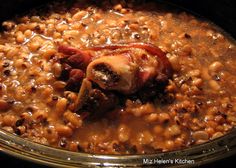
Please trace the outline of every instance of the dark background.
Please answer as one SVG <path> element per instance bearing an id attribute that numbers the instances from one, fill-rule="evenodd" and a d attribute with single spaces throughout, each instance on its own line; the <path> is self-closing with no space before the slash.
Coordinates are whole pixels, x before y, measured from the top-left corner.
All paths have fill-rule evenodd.
<path id="1" fill-rule="evenodd" d="M 236 0 L 166 0 L 166 1 L 177 4 L 195 12 L 209 19 L 221 27 L 227 32 L 229 32 L 236 39 Z M 49 1 L 50 0 L 8 0 L 0 4 L 0 22 L 7 19 L 11 18 L 15 13 L 19 13 L 23 12 L 27 9 Z M 45 166 L 36 165 L 36 164 L 18 159 L 12 157 L 7 155 L 0 152 L 0 161 L 1 167 L 28 168 L 35 167 L 44 168 Z M 232 167 L 236 167 L 236 155 L 230 157 L 216 162 L 201 166 L 201 168 L 211 168 Z"/>

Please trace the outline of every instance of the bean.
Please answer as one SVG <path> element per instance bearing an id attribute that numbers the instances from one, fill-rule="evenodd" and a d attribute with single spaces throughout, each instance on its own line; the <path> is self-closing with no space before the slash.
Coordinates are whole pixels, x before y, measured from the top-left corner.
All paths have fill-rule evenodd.
<path id="1" fill-rule="evenodd" d="M 75 128 L 78 128 L 82 126 L 82 120 L 79 115 L 78 115 L 75 113 L 69 112 L 71 111 L 66 111 L 63 116 L 64 116 L 64 118 L 70 122 Z"/>
<path id="2" fill-rule="evenodd" d="M 157 121 L 159 117 L 158 114 L 154 113 L 149 114 L 146 118 L 145 116 L 146 121 L 150 122 L 154 122 Z"/>
<path id="3" fill-rule="evenodd" d="M 208 68 L 210 73 L 213 74 L 211 73 L 215 73 L 219 71 L 223 68 L 223 64 L 221 62 L 217 61 L 213 62 L 212 64 L 210 64 L 209 68 Z"/>
<path id="4" fill-rule="evenodd" d="M 170 117 L 168 113 L 160 113 L 159 115 L 159 119 L 160 123 L 164 123 L 169 121 L 170 119 Z"/>
<path id="5" fill-rule="evenodd" d="M 31 112 L 24 112 L 19 116 L 22 118 L 26 120 L 29 120 L 30 119 L 32 115 Z"/>
<path id="6" fill-rule="evenodd" d="M 19 44 L 20 43 L 24 42 L 25 37 L 23 33 L 21 32 L 17 32 L 16 35 L 16 40 Z"/>
<path id="7" fill-rule="evenodd" d="M 19 51 L 19 49 L 14 47 L 10 48 L 9 49 L 7 52 L 6 57 L 9 58 L 13 58 L 14 56 L 18 55 Z"/>
<path id="8" fill-rule="evenodd" d="M 57 32 L 54 32 L 53 34 L 53 38 L 57 39 L 58 37 L 58 39 L 62 37 L 61 33 Z M 65 33 L 62 34 L 65 36 Z M 70 37 L 66 38 L 69 39 L 70 39 Z M 65 31 L 66 31 L 66 30 L 65 29 Z"/>
<path id="9" fill-rule="evenodd" d="M 62 67 L 60 63 L 57 63 L 53 64 L 52 68 L 53 74 L 54 72 L 55 77 L 58 77 L 56 78 L 60 77 L 62 71 Z"/>
<path id="10" fill-rule="evenodd" d="M 209 136 L 207 132 L 205 131 L 197 131 L 193 133 L 192 136 L 195 141 L 202 140 L 208 140 L 209 138 Z"/>
<path id="11" fill-rule="evenodd" d="M 57 90 L 61 90 L 65 88 L 66 84 L 65 82 L 61 81 L 55 81 L 53 84 L 54 88 Z"/>
<path id="12" fill-rule="evenodd" d="M 169 150 L 174 148 L 175 144 L 174 141 L 170 140 L 167 140 L 165 143 L 165 147 Z"/>
<path id="13" fill-rule="evenodd" d="M 42 89 L 41 95 L 43 98 L 47 98 L 51 96 L 50 95 L 53 93 L 53 89 L 50 87 L 46 87 L 46 89 L 45 87 L 43 91 Z"/>
<path id="14" fill-rule="evenodd" d="M 210 76 L 207 68 L 203 68 L 202 71 L 202 78 L 206 80 L 210 80 L 211 78 L 211 76 Z"/>
<path id="15" fill-rule="evenodd" d="M 230 122 L 236 122 L 236 117 L 233 115 L 228 115 L 227 117 L 227 121 Z"/>
<path id="16" fill-rule="evenodd" d="M 8 114 L 10 115 L 5 115 L 3 118 L 3 125 L 6 126 L 14 126 L 17 120 L 17 117 L 14 115 L 12 115 Z"/>
<path id="17" fill-rule="evenodd" d="M 197 87 L 199 87 L 203 84 L 203 80 L 200 78 L 195 78 L 192 80 L 192 84 Z"/>
<path id="18" fill-rule="evenodd" d="M 11 105 L 6 101 L 2 99 L 0 99 L 0 113 L 2 111 L 6 111 L 10 109 Z"/>
<path id="19" fill-rule="evenodd" d="M 68 29 L 69 28 L 68 25 L 64 24 L 60 24 L 56 26 L 56 30 L 60 32 L 64 32 L 63 31 Z"/>
<path id="20" fill-rule="evenodd" d="M 201 73 L 199 69 L 197 69 L 189 71 L 188 75 L 192 77 L 198 77 L 202 74 Z"/>
<path id="21" fill-rule="evenodd" d="M 140 133 L 139 133 L 137 137 L 139 142 L 141 143 L 139 144 L 149 144 L 154 141 L 154 139 L 150 132 L 146 130 L 147 131 L 144 131 Z"/>
<path id="22" fill-rule="evenodd" d="M 37 51 L 39 49 L 40 45 L 41 44 L 37 41 L 33 41 L 35 42 L 30 42 L 28 45 L 29 49 L 33 52 Z"/>
<path id="23" fill-rule="evenodd" d="M 212 139 L 215 139 L 220 137 L 224 135 L 223 134 L 222 132 L 217 132 L 212 135 Z"/>
<path id="24" fill-rule="evenodd" d="M 13 29 L 15 26 L 16 25 L 15 22 L 9 21 L 4 21 L 2 24 L 2 25 L 4 29 L 5 30 L 9 31 Z"/>
<path id="25" fill-rule="evenodd" d="M 63 137 L 71 137 L 73 133 L 72 129 L 69 127 L 65 125 L 61 125 L 61 123 L 59 126 L 59 124 L 55 126 L 55 128 L 58 134 Z"/>
<path id="26" fill-rule="evenodd" d="M 181 130 L 179 126 L 177 125 L 173 125 L 167 129 L 169 135 L 172 136 L 176 136 L 181 134 Z"/>
<path id="27" fill-rule="evenodd" d="M 75 20 L 80 20 L 88 13 L 85 11 L 80 11 L 78 12 L 72 16 L 72 19 Z"/>
<path id="28" fill-rule="evenodd" d="M 208 82 L 210 87 L 214 90 L 216 91 L 220 90 L 221 87 L 220 86 L 217 82 L 218 81 L 212 80 L 211 80 Z"/>
<path id="29" fill-rule="evenodd" d="M 62 98 L 58 100 L 56 104 L 55 111 L 55 112 L 57 115 L 61 115 L 66 109 L 67 104 L 68 102 L 66 98 Z"/>
<path id="30" fill-rule="evenodd" d="M 39 110 L 35 112 L 34 112 L 32 116 L 33 119 L 39 121 L 44 121 L 42 120 L 47 119 L 48 115 L 49 114 L 45 111 L 43 110 Z"/>
<path id="31" fill-rule="evenodd" d="M 164 130 L 162 126 L 158 125 L 156 125 L 153 130 L 155 134 L 160 135 L 161 135 Z"/>
<path id="32" fill-rule="evenodd" d="M 130 130 L 129 129 L 126 125 L 122 124 L 121 124 L 118 129 L 118 137 L 119 141 L 124 142 L 128 140 L 130 136 L 129 133 L 130 135 Z"/>
<path id="33" fill-rule="evenodd" d="M 113 9 L 119 11 L 123 8 L 121 4 L 118 4 L 114 6 Z"/>
<path id="34" fill-rule="evenodd" d="M 47 49 L 43 52 L 42 57 L 46 59 L 47 60 L 51 59 L 53 57 L 51 56 L 55 56 L 53 55 L 57 52 L 54 48 L 50 48 L 48 49 Z"/>
<path id="35" fill-rule="evenodd" d="M 20 126 L 15 129 L 15 133 L 18 135 L 21 135 L 25 133 L 26 131 L 26 127 L 24 126 Z"/>
<path id="36" fill-rule="evenodd" d="M 58 139 L 58 137 L 59 139 L 58 134 L 54 126 L 48 126 L 50 127 L 45 127 L 43 130 L 43 136 L 51 143 L 55 143 Z"/>
<path id="37" fill-rule="evenodd" d="M 208 128 L 205 128 L 205 130 L 208 134 L 209 136 L 214 134 L 215 132 L 214 128 L 210 127 L 206 127 Z"/>
<path id="38" fill-rule="evenodd" d="M 26 38 L 30 38 L 32 35 L 32 31 L 28 29 L 28 30 L 25 31 L 24 34 Z"/>
<path id="39" fill-rule="evenodd" d="M 176 70 L 176 71 L 180 69 L 181 68 L 179 63 L 179 59 L 177 55 L 170 55 L 169 58 L 169 60 L 174 70 Z"/>

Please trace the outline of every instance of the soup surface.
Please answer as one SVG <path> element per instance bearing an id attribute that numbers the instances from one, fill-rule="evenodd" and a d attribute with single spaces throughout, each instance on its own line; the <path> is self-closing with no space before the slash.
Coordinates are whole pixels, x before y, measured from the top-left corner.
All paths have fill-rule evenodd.
<path id="1" fill-rule="evenodd" d="M 236 124 L 236 50 L 235 43 L 215 26 L 208 22 L 181 11 L 174 11 L 158 3 L 146 3 L 127 1 L 110 1 L 106 0 L 99 2 L 78 0 L 71 2 L 59 2 L 51 4 L 44 8 L 33 11 L 28 15 L 4 22 L 2 26 L 4 30 L 0 36 L 0 128 L 36 142 L 73 151 L 106 154 L 137 154 L 154 153 L 175 150 L 206 142 L 222 136 L 230 131 Z"/>

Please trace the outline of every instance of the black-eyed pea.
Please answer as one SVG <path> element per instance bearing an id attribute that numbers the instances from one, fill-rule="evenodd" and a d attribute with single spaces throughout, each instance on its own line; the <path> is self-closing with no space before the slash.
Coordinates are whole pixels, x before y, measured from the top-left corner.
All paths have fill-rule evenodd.
<path id="1" fill-rule="evenodd" d="M 219 85 L 217 81 L 213 80 L 210 80 L 208 83 L 211 88 L 212 89 L 216 91 L 220 90 L 221 86 Z"/>
<path id="2" fill-rule="evenodd" d="M 28 31 L 27 29 L 24 33 L 24 35 L 26 38 L 30 38 L 32 36 L 33 32 L 32 31 L 28 29 Z"/>
<path id="3" fill-rule="evenodd" d="M 181 130 L 179 126 L 177 125 L 173 125 L 167 128 L 167 130 L 169 135 L 172 136 L 177 136 L 181 134 Z"/>
<path id="4" fill-rule="evenodd" d="M 195 141 L 202 140 L 208 140 L 209 138 L 209 136 L 207 132 L 205 131 L 197 131 L 192 133 L 192 137 Z"/>
<path id="5" fill-rule="evenodd" d="M 183 146 L 184 142 L 185 141 L 181 138 L 179 137 L 175 139 L 174 142 L 176 146 Z"/>
<path id="6" fill-rule="evenodd" d="M 16 40 L 19 44 L 20 43 L 24 42 L 25 38 L 24 34 L 20 31 L 19 31 L 17 32 L 16 33 Z"/>
<path id="7" fill-rule="evenodd" d="M 130 134 L 130 130 L 126 125 L 122 124 L 121 124 L 118 129 L 118 137 L 119 141 L 124 142 L 128 140 L 129 140 Z"/>
<path id="8" fill-rule="evenodd" d="M 198 144 L 202 144 L 207 142 L 209 140 L 200 140 L 202 139 L 198 140 L 194 143 Z"/>
<path id="9" fill-rule="evenodd" d="M 36 41 L 28 43 L 28 47 L 30 50 L 30 51 L 34 52 L 38 50 L 40 46 L 40 43 Z"/>
<path id="10" fill-rule="evenodd" d="M 66 84 L 65 82 L 61 81 L 55 81 L 53 84 L 54 88 L 57 90 L 63 90 L 65 88 Z"/>
<path id="11" fill-rule="evenodd" d="M 217 61 L 213 62 L 211 65 L 210 63 L 208 70 L 209 68 L 209 73 L 212 74 L 219 72 L 223 67 L 223 64 L 221 62 Z"/>
<path id="12" fill-rule="evenodd" d="M 78 21 L 82 19 L 82 18 L 86 16 L 87 12 L 83 10 L 81 11 L 80 11 L 76 13 L 72 16 L 72 20 L 77 20 Z"/>
<path id="13" fill-rule="evenodd" d="M 164 130 L 162 126 L 161 125 L 157 125 L 153 128 L 153 132 L 158 135 L 161 135 L 162 134 Z"/>
<path id="14" fill-rule="evenodd" d="M 56 130 L 59 136 L 64 137 L 71 137 L 73 133 L 73 130 L 69 127 L 65 125 L 59 124 L 58 123 L 55 127 Z"/>
<path id="15" fill-rule="evenodd" d="M 177 55 L 173 54 L 171 55 L 170 53 L 168 57 L 168 53 L 167 55 L 172 66 L 174 70 L 179 70 L 181 67 L 179 63 L 179 60 Z"/>
<path id="16" fill-rule="evenodd" d="M 192 81 L 192 85 L 197 86 L 195 87 L 199 87 L 203 84 L 203 80 L 200 78 L 194 78 Z"/>
<path id="17" fill-rule="evenodd" d="M 56 78 L 60 77 L 62 71 L 62 67 L 60 63 L 54 63 L 52 67 L 52 71 L 54 75 Z"/>
<path id="18" fill-rule="evenodd" d="M 55 109 L 55 113 L 59 116 L 63 114 L 65 111 L 67 107 L 68 100 L 65 98 L 61 98 L 57 101 Z"/>
<path id="19" fill-rule="evenodd" d="M 66 111 L 63 115 L 65 119 L 71 123 L 75 128 L 77 128 L 81 127 L 83 122 L 79 115 L 77 115 L 77 114 L 70 111 Z"/>
<path id="20" fill-rule="evenodd" d="M 215 139 L 220 137 L 224 135 L 223 134 L 222 132 L 217 132 L 212 135 L 212 139 Z"/>
<path id="21" fill-rule="evenodd" d="M 8 58 L 12 58 L 17 55 L 19 54 L 19 49 L 15 47 L 9 47 L 8 51 L 7 49 L 6 57 Z"/>
<path id="22" fill-rule="evenodd" d="M 16 128 L 15 127 L 14 131 L 17 135 L 21 135 L 25 133 L 26 131 L 26 127 L 24 126 L 20 126 Z"/>
<path id="23" fill-rule="evenodd" d="M 51 97 L 49 96 L 53 93 L 53 89 L 51 87 L 47 87 L 43 89 L 41 93 L 41 95 L 44 99 L 45 98 Z"/>
<path id="24" fill-rule="evenodd" d="M 199 69 L 195 69 L 193 70 L 192 70 L 188 72 L 188 76 L 195 77 L 199 77 L 201 75 L 201 71 Z"/>
<path id="25" fill-rule="evenodd" d="M 165 148 L 168 150 L 173 149 L 175 145 L 174 141 L 172 140 L 167 140 L 165 143 Z"/>
<path id="26" fill-rule="evenodd" d="M 11 107 L 11 106 L 6 100 L 0 99 L 0 112 L 9 110 Z"/>
<path id="27" fill-rule="evenodd" d="M 49 48 L 43 52 L 42 57 L 46 59 L 47 60 L 51 59 L 53 55 L 57 52 L 54 48 Z"/>
<path id="28" fill-rule="evenodd" d="M 14 115 L 8 114 L 4 116 L 3 115 L 2 124 L 4 126 L 14 126 L 17 120 L 17 117 Z"/>
<path id="29" fill-rule="evenodd" d="M 168 113 L 166 113 L 162 112 L 164 113 L 159 113 L 159 122 L 161 123 L 165 123 L 169 121 L 170 119 L 170 117 Z"/>
<path id="30" fill-rule="evenodd" d="M 58 24 L 60 25 L 56 25 L 56 29 L 58 32 L 62 32 L 68 29 L 69 28 L 67 24 Z"/>
<path id="31" fill-rule="evenodd" d="M 236 123 L 236 116 L 232 115 L 228 115 L 227 118 L 228 123 L 229 122 L 233 122 Z"/>
<path id="32" fill-rule="evenodd" d="M 203 79 L 208 80 L 212 79 L 211 78 L 211 76 L 210 76 L 207 68 L 202 68 L 201 74 L 203 75 L 201 75 Z"/>
<path id="33" fill-rule="evenodd" d="M 44 128 L 43 131 L 43 136 L 51 143 L 56 143 L 54 142 L 58 141 L 58 134 L 55 128 L 55 127 L 50 125 L 50 126 Z"/>
<path id="34" fill-rule="evenodd" d="M 145 115 L 145 120 L 149 122 L 153 122 L 158 121 L 159 116 L 158 115 L 157 113 L 152 113 L 150 114 L 146 116 Z"/>
<path id="35" fill-rule="evenodd" d="M 27 120 L 31 118 L 32 115 L 31 112 L 24 112 L 22 113 L 21 113 L 20 117 Z"/>
<path id="36" fill-rule="evenodd" d="M 123 8 L 121 4 L 118 4 L 114 6 L 113 9 L 119 11 Z"/>
<path id="37" fill-rule="evenodd" d="M 138 140 L 140 144 L 149 144 L 154 141 L 154 138 L 149 131 L 145 130 L 147 131 L 140 132 L 137 136 L 137 140 Z"/>
<path id="38" fill-rule="evenodd" d="M 43 120 L 48 118 L 48 112 L 44 110 L 39 110 L 35 112 L 34 112 L 32 116 L 33 120 L 39 121 L 43 121 Z"/>

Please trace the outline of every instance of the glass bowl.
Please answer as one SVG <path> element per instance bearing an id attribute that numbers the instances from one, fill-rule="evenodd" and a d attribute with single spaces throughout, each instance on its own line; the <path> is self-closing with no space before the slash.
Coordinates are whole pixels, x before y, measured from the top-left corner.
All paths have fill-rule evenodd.
<path id="1" fill-rule="evenodd" d="M 0 129 L 0 151 L 18 158 L 41 164 L 56 167 L 97 167 L 95 166 L 104 167 L 137 167 L 150 166 L 173 167 L 193 167 L 201 165 L 225 158 L 230 156 L 236 153 L 236 129 L 231 130 L 228 134 L 216 139 L 199 145 L 195 145 L 184 149 L 168 152 L 163 152 L 154 154 L 130 155 L 110 155 L 90 154 L 77 152 L 73 152 L 55 148 L 36 143 L 23 138 L 19 137 Z M 182 2 L 183 1 L 179 0 L 178 5 Z M 187 2 L 185 7 L 189 7 Z M 221 21 L 220 25 L 223 27 Z M 228 24 L 227 27 L 231 27 Z M 15 2 L 12 0 L 13 4 Z"/>
<path id="2" fill-rule="evenodd" d="M 168 152 L 163 152 L 155 154 L 129 155 L 110 155 L 90 154 L 77 152 L 73 152 L 55 148 L 36 143 L 22 138 L 2 130 L 0 130 L 0 150 L 5 153 L 9 154 L 18 158 L 34 162 L 45 165 L 56 167 L 86 167 L 90 166 L 95 167 L 95 166 L 104 167 L 133 167 L 150 166 L 173 167 L 190 167 L 197 166 L 219 160 L 232 155 L 236 153 L 236 129 L 233 129 L 230 133 L 224 136 L 208 142 L 199 145 L 195 145 L 185 149 Z"/>

